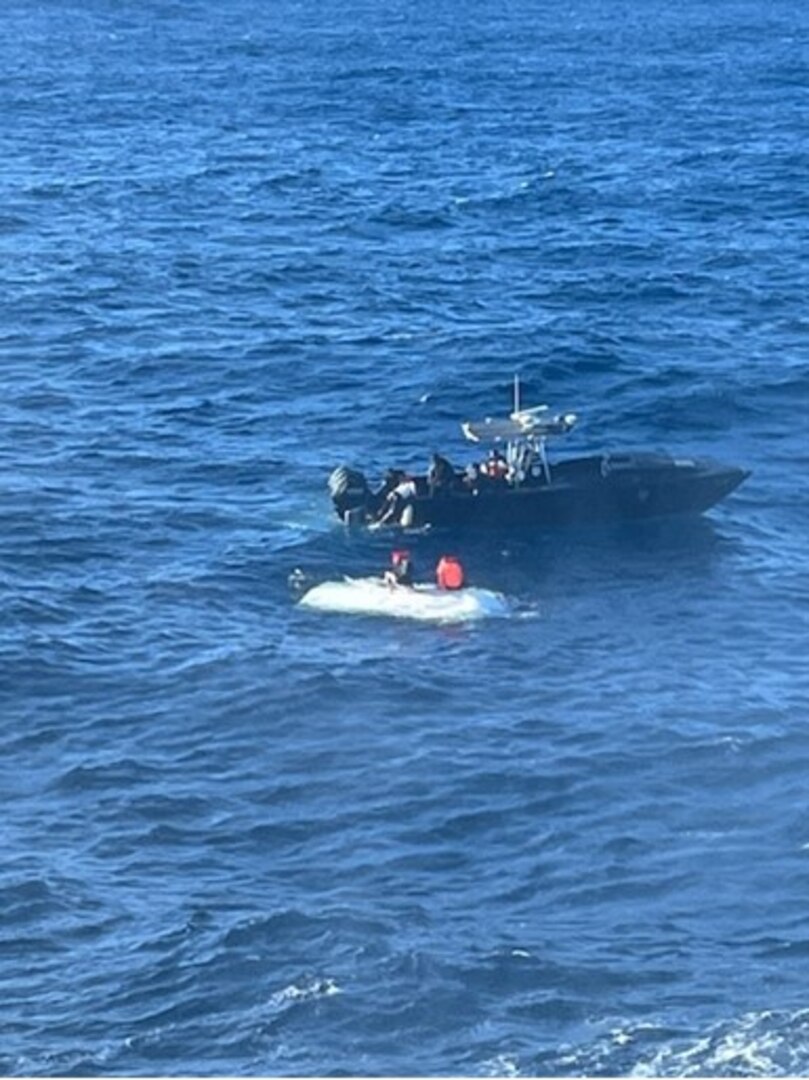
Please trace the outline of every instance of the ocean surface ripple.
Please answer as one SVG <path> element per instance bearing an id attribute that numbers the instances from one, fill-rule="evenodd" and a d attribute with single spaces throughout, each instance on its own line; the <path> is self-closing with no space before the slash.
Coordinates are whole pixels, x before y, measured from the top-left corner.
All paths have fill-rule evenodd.
<path id="1" fill-rule="evenodd" d="M 0 1073 L 7 1075 L 806 1075 L 809 1071 L 806 965 L 809 952 L 809 729 L 806 403 L 809 384 L 808 24 L 801 6 L 782 0 L 457 4 L 208 0 L 7 0 L 0 49 L 3 110 L 0 227 L 0 468 L 0 764 L 3 798 Z M 511 596 L 523 615 L 453 628 L 298 610 L 286 582 L 295 566 L 316 577 L 374 573 L 388 557 L 385 539 L 346 536 L 331 515 L 324 481 L 335 464 L 421 466 L 436 447 L 463 461 L 458 421 L 508 409 L 512 374 L 522 376 L 525 399 L 582 414 L 570 451 L 634 447 L 707 455 L 754 470 L 746 485 L 703 520 L 593 533 L 411 539 L 424 575 L 447 542 L 459 549 L 475 583 Z"/>

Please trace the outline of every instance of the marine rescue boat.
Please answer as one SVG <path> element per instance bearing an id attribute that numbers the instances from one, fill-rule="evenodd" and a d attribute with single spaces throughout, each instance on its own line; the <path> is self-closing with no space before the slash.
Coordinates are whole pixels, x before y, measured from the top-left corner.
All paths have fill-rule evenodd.
<path id="1" fill-rule="evenodd" d="M 489 529 L 611 524 L 674 515 L 698 515 L 714 506 L 737 488 L 750 473 L 741 467 L 726 465 L 707 458 L 673 457 L 664 453 L 638 452 L 607 452 L 550 463 L 546 443 L 571 432 L 579 419 L 574 413 L 552 414 L 546 405 L 521 409 L 519 383 L 515 378 L 513 411 L 504 419 L 491 418 L 461 424 L 465 437 L 474 444 L 490 447 L 488 459 L 459 469 L 440 459 L 445 467 L 442 475 L 413 475 L 401 469 L 390 469 L 381 484 L 373 489 L 359 469 L 341 465 L 330 474 L 328 485 L 335 510 L 342 521 L 351 526 L 423 528 L 438 527 Z"/>

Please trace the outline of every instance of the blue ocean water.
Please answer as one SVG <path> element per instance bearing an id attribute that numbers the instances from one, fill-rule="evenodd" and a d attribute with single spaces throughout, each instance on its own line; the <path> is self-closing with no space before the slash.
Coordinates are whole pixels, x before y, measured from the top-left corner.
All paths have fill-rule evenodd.
<path id="1" fill-rule="evenodd" d="M 806 405 L 809 386 L 809 27 L 804 6 L 785 0 L 443 2 L 259 0 L 6 0 L 0 38 L 0 466 L 0 763 L 2 790 L 0 1073 L 11 1075 L 772 1075 L 809 1073 L 809 719 Z M 458 421 L 509 407 L 512 374 L 521 374 L 525 400 L 581 413 L 569 450 L 634 447 L 710 456 L 754 469 L 741 490 L 700 521 L 600 532 L 454 538 L 475 581 L 514 596 L 524 616 L 454 629 L 298 611 L 286 579 L 296 565 L 317 577 L 375 571 L 387 558 L 384 540 L 346 536 L 331 515 L 324 481 L 334 464 L 423 464 L 434 447 L 462 458 Z M 415 558 L 425 574 L 447 538 L 413 538 Z"/>

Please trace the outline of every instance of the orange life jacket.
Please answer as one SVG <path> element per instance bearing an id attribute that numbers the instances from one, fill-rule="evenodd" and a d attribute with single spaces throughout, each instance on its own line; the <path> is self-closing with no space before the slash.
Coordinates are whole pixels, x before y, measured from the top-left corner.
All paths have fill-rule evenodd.
<path id="1" fill-rule="evenodd" d="M 464 584 L 464 573 L 462 565 L 456 557 L 452 556 L 442 556 L 436 568 L 436 576 L 438 586 L 443 589 L 454 590 L 462 588 Z"/>

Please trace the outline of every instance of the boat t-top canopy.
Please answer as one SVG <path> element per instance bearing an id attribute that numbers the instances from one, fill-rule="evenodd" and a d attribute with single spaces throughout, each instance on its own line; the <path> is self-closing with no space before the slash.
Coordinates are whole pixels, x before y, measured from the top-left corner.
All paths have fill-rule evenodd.
<path id="1" fill-rule="evenodd" d="M 462 424 L 462 430 L 467 439 L 474 442 L 510 442 L 532 438 L 543 439 L 550 436 L 567 434 L 575 425 L 577 418 L 574 413 L 551 415 L 547 413 L 548 407 L 544 405 L 529 409 L 512 412 L 508 418 L 494 418 L 488 417 L 481 421 L 467 421 Z"/>
<path id="2" fill-rule="evenodd" d="M 550 484 L 550 469 L 545 449 L 545 442 L 548 437 L 566 434 L 572 429 L 578 419 L 575 413 L 550 414 L 546 404 L 526 409 L 520 408 L 520 390 L 519 377 L 515 375 L 513 410 L 507 418 L 494 418 L 488 417 L 481 421 L 470 421 L 462 423 L 462 430 L 467 439 L 476 443 L 504 443 L 506 448 L 506 458 L 509 468 L 509 476 L 515 484 L 519 485 L 532 469 L 532 463 L 538 459 L 546 479 Z"/>
<path id="3" fill-rule="evenodd" d="M 486 418 L 482 421 L 469 421 L 462 424 L 463 434 L 473 442 L 512 442 L 544 440 L 548 436 L 566 434 L 572 429 L 578 418 L 574 413 L 552 415 L 548 413 L 548 405 L 541 405 L 526 409 L 521 408 L 519 375 L 514 375 L 513 409 L 508 418 Z"/>

